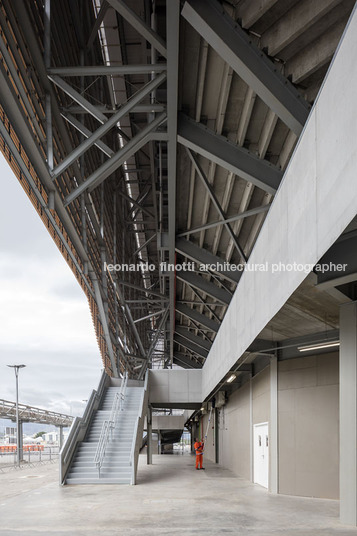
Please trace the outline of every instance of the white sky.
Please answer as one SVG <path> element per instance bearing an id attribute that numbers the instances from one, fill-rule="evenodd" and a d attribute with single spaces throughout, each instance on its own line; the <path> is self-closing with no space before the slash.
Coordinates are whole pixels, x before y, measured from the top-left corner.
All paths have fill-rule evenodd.
<path id="1" fill-rule="evenodd" d="M 88 399 L 92 389 L 96 389 L 100 378 L 102 364 L 86 297 L 26 195 L 4 159 L 0 153 L 1 208 L 0 213 L 0 398 L 15 401 L 15 372 L 5 365 L 25 363 L 27 368 L 20 370 L 19 383 L 19 402 L 55 411 L 81 415 L 85 405 L 82 400 Z"/>

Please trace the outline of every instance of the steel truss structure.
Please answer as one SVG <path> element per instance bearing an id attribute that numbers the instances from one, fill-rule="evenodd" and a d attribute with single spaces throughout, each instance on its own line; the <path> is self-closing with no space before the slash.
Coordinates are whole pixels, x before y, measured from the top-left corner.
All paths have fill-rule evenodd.
<path id="1" fill-rule="evenodd" d="M 320 43 L 327 41 L 335 48 L 354 2 L 330 2 L 319 12 L 320 2 L 278 0 L 267 2 L 200 0 L 1 0 L 0 5 L 0 148 L 87 296 L 105 369 L 112 376 L 120 376 L 126 369 L 132 378 L 142 378 L 147 367 L 202 367 L 241 275 L 234 267 L 249 262 L 249 256 L 331 58 L 331 45 L 322 55 Z M 300 9 L 303 2 L 315 11 L 293 36 L 284 25 L 284 13 Z M 320 41 L 319 63 L 312 53 L 315 38 Z M 313 21 L 320 21 L 311 39 L 306 36 Z M 180 264 L 191 261 L 192 271 L 179 271 Z M 202 264 L 211 266 L 202 273 Z"/>
<path id="2" fill-rule="evenodd" d="M 19 420 L 22 422 L 28 422 L 52 425 L 63 427 L 70 427 L 74 418 L 71 416 L 42 409 L 22 404 L 19 404 Z M 16 422 L 16 403 L 0 399 L 0 418 L 10 419 Z"/>

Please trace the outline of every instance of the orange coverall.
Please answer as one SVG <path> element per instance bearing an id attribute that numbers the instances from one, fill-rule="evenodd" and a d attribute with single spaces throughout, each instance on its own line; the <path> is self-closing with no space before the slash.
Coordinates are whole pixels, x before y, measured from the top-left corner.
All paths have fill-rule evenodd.
<path id="1" fill-rule="evenodd" d="M 204 442 L 195 442 L 194 447 L 196 454 L 196 466 L 195 464 L 196 469 L 199 469 L 199 464 L 202 470 L 203 458 Z"/>

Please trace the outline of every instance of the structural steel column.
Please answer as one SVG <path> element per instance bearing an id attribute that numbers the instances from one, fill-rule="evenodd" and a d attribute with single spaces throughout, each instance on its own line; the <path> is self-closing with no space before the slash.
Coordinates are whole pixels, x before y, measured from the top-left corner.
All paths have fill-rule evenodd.
<path id="1" fill-rule="evenodd" d="M 23 423 L 20 419 L 17 424 L 17 440 L 18 458 L 19 462 L 23 461 Z"/>
<path id="2" fill-rule="evenodd" d="M 340 518 L 342 523 L 357 526 L 357 302 L 353 302 L 342 305 L 340 311 Z"/>
<path id="3" fill-rule="evenodd" d="M 273 493 L 278 493 L 278 361 L 276 356 L 271 358 L 270 365 L 270 412 L 269 435 L 269 458 L 270 462 L 269 473 L 269 491 Z"/>

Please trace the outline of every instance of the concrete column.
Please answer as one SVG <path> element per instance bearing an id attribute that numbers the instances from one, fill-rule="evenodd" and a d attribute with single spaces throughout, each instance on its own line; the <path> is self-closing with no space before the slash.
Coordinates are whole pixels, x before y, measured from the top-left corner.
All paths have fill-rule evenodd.
<path id="1" fill-rule="evenodd" d="M 270 412 L 269 435 L 269 457 L 270 461 L 269 476 L 269 491 L 273 493 L 278 493 L 278 361 L 276 356 L 271 358 L 270 365 Z"/>
<path id="2" fill-rule="evenodd" d="M 253 394 L 252 375 L 249 381 L 250 381 L 250 400 L 249 404 L 250 418 L 250 479 L 252 483 L 254 480 L 254 447 L 253 426 Z"/>
<path id="3" fill-rule="evenodd" d="M 357 302 L 343 304 L 340 309 L 340 517 L 342 523 L 357 526 Z"/>
<path id="4" fill-rule="evenodd" d="M 60 451 L 63 445 L 64 439 L 63 430 L 63 426 L 59 426 L 59 447 Z"/>
<path id="5" fill-rule="evenodd" d="M 148 465 L 152 464 L 152 410 L 150 406 L 148 407 L 147 418 L 147 463 Z"/>
<path id="6" fill-rule="evenodd" d="M 214 410 L 214 424 L 215 444 L 215 463 L 219 464 L 219 437 L 218 418 L 219 413 L 217 412 L 219 411 L 216 407 Z"/>

